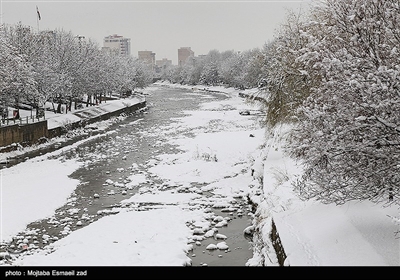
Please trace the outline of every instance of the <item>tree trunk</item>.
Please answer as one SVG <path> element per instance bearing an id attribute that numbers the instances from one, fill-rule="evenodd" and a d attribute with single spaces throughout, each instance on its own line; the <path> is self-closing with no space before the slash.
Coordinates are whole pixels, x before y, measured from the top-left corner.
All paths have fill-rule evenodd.
<path id="1" fill-rule="evenodd" d="M 72 97 L 70 97 L 69 104 L 70 105 L 66 108 L 68 109 L 68 107 L 71 112 L 72 110 Z M 67 111 L 68 111 L 68 110 L 67 109 Z"/>
<path id="2" fill-rule="evenodd" d="M 53 100 L 52 102 L 53 112 L 56 113 L 57 113 L 55 107 Z"/>

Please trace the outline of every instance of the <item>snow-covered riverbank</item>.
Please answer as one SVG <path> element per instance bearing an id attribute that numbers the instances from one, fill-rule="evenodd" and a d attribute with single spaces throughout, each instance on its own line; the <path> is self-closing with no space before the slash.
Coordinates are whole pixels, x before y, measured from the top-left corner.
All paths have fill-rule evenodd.
<path id="1" fill-rule="evenodd" d="M 283 149 L 285 134 L 290 130 L 290 126 L 283 126 L 276 129 L 273 137 L 267 136 L 264 147 L 259 150 L 259 154 L 254 156 L 254 162 L 255 178 L 250 185 L 249 197 L 257 206 L 256 216 L 253 225 L 258 235 L 260 248 L 256 248 L 253 259 L 249 260 L 248 265 L 279 265 L 278 260 L 270 237 L 273 221 L 276 225 L 286 256 L 285 265 L 296 266 L 396 266 L 400 265 L 400 232 L 399 205 L 374 204 L 368 201 L 353 201 L 340 206 L 334 205 L 325 205 L 313 200 L 307 201 L 301 201 L 293 191 L 292 184 L 302 173 L 301 165 L 284 154 Z M 195 86 L 196 87 L 182 86 L 202 90 L 216 91 L 237 95 L 240 91 L 231 88 Z M 256 92 L 255 88 L 247 92 Z"/>
<path id="2" fill-rule="evenodd" d="M 70 265 L 183 265 L 191 263 L 188 252 L 198 242 L 218 243 L 212 237 L 219 226 L 229 223 L 229 219 L 222 219 L 209 211 L 214 207 L 236 211 L 235 198 L 246 196 L 252 178 L 250 169 L 255 153 L 264 140 L 263 130 L 253 118 L 241 116 L 238 111 L 252 107 L 235 95 L 224 101 L 215 101 L 207 94 L 192 92 L 195 98 L 211 99 L 198 111 L 187 111 L 184 116 L 175 120 L 171 125 L 156 128 L 152 131 L 143 131 L 144 136 L 159 135 L 165 137 L 165 141 L 160 141 L 160 145 L 171 144 L 178 147 L 183 153 L 167 154 L 148 160 L 148 174 L 162 179 L 165 184 L 142 187 L 137 194 L 123 202 L 121 207 L 112 210 L 114 215 L 104 217 L 81 229 L 71 232 L 65 237 L 49 245 L 43 250 L 30 250 L 12 263 L 23 266 Z M 17 205 L 10 204 L 7 210 L 20 225 L 2 224 L 9 227 L 6 239 L 18 233 L 29 221 L 29 217 L 19 219 Z M 25 166 L 17 165 L 3 170 L 3 176 L 10 183 L 2 186 L 12 193 L 11 183 L 17 179 L 14 170 L 30 169 L 29 165 L 35 164 L 35 160 L 28 160 Z M 22 240 L 19 244 L 34 247 L 34 239 L 38 232 L 31 232 L 30 239 Z M 45 191 L 39 191 L 28 198 L 38 204 L 42 195 L 46 195 Z M 69 170 L 65 170 L 58 182 L 61 188 L 68 179 Z M 21 192 L 33 182 L 21 182 Z M 184 136 L 185 131 L 193 134 L 195 138 Z M 67 193 L 59 196 L 65 201 L 68 197 Z M 202 192 L 206 192 L 212 196 L 205 197 Z M 78 163 L 66 161 L 71 166 Z M 211 238 L 201 237 L 207 233 Z M 55 207 L 49 205 L 48 210 Z"/>
<path id="3" fill-rule="evenodd" d="M 285 132 L 291 128 L 283 127 L 275 131 L 275 136 L 266 139 L 264 130 L 254 118 L 239 115 L 239 111 L 258 108 L 244 102 L 238 95 L 239 91 L 231 88 L 211 87 L 205 90 L 222 92 L 232 97 L 224 101 L 212 101 L 204 104 L 200 111 L 191 111 L 168 127 L 160 127 L 148 133 L 166 136 L 168 143 L 177 146 L 183 153 L 162 155 L 149 161 L 149 173 L 164 180 L 164 185 L 147 187 L 123 202 L 121 207 L 112 210 L 115 214 L 104 218 L 72 233 L 50 245 L 45 250 L 31 251 L 14 262 L 15 265 L 27 266 L 66 265 L 80 266 L 93 265 L 124 265 L 128 266 L 155 265 L 186 265 L 190 263 L 190 250 L 198 241 L 217 245 L 218 241 L 203 236 L 214 236 L 219 222 L 230 223 L 212 214 L 213 207 L 226 208 L 236 211 L 235 197 L 248 197 L 258 206 L 253 221 L 259 247 L 246 265 L 279 265 L 270 238 L 272 219 L 276 225 L 287 258 L 284 264 L 293 266 L 368 265 L 396 266 L 400 264 L 399 225 L 393 217 L 398 217 L 398 206 L 374 205 L 368 202 L 353 202 L 340 206 L 324 205 L 314 201 L 301 201 L 292 191 L 291 184 L 302 173 L 301 166 L 283 154 L 282 147 Z M 62 205 L 79 182 L 69 179 L 68 174 L 80 166 L 76 161 L 50 161 L 44 156 L 2 171 L 2 202 L 8 194 L 19 203 L 7 203 L 7 209 L 1 208 L 15 217 L 12 222 L 3 218 L 2 231 L 4 240 L 16 234 L 29 222 L 49 215 L 58 206 Z M 34 175 L 28 182 L 20 179 L 23 170 L 32 170 L 32 175 L 40 164 L 42 173 L 36 172 L 45 182 L 38 180 Z M 185 88 L 202 98 L 208 98 L 200 93 L 206 88 L 162 84 L 168 86 Z M 62 191 L 54 191 L 47 183 L 55 180 Z M 21 246 L 26 242 L 32 247 L 36 232 L 31 232 L 31 240 L 21 240 Z M 192 131 L 194 138 L 180 136 L 177 131 Z M 42 204 L 43 195 L 55 203 Z M 40 203 L 41 207 L 30 213 L 29 209 Z M 30 194 L 29 189 L 33 186 L 40 191 Z M 204 187 L 194 186 L 187 182 L 195 182 Z M 201 194 L 211 192 L 212 196 L 206 197 Z M 11 187 L 18 183 L 18 188 Z"/>
<path id="4" fill-rule="evenodd" d="M 257 213 L 258 221 L 255 226 L 260 234 L 263 242 L 263 247 L 260 254 L 256 254 L 253 259 L 254 263 L 268 265 L 278 265 L 277 258 L 271 242 L 269 238 L 272 220 L 274 221 L 287 257 L 284 265 L 297 266 L 396 266 L 400 265 L 399 206 L 395 205 L 374 204 L 368 201 L 354 201 L 338 206 L 333 204 L 325 205 L 313 200 L 301 201 L 293 191 L 292 184 L 302 173 L 301 166 L 283 153 L 284 134 L 291 127 L 282 127 L 275 132 L 276 137 L 268 140 L 267 146 L 262 155 L 263 169 L 263 184 L 256 184 L 256 189 L 261 195 L 253 195 L 252 198 L 258 205 Z"/>

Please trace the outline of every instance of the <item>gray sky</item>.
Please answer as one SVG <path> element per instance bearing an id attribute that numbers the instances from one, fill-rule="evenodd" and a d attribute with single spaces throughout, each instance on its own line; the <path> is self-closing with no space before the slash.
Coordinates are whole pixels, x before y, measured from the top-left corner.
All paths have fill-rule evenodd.
<path id="1" fill-rule="evenodd" d="M 303 10 L 307 10 L 310 0 L 277 1 L 218 1 L 214 0 L 202 1 L 189 0 L 183 1 L 117 1 L 54 0 L 50 1 L 18 0 L 0 0 L 0 9 L 1 23 L 11 24 L 20 23 L 31 26 L 37 32 L 38 24 L 36 9 L 36 5 L 41 15 L 39 30 L 52 29 L 61 29 L 90 38 L 102 46 L 104 37 L 113 34 L 117 34 L 131 39 L 131 54 L 136 57 L 139 50 L 148 50 L 156 53 L 156 60 L 167 58 L 177 64 L 177 49 L 181 47 L 191 47 L 195 55 L 206 54 L 213 49 L 221 51 L 229 50 L 242 51 L 260 47 L 273 38 L 275 29 L 284 21 L 287 9 L 297 10 L 301 6 Z"/>

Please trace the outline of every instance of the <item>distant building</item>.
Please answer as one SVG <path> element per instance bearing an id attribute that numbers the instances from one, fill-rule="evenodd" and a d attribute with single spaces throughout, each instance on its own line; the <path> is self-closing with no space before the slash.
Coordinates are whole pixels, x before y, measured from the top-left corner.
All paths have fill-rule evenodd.
<path id="1" fill-rule="evenodd" d="M 192 51 L 190 47 L 180 47 L 182 48 L 178 49 L 178 64 L 179 66 L 183 66 L 186 62 L 189 57 L 194 56 L 194 52 Z"/>
<path id="2" fill-rule="evenodd" d="M 168 66 L 172 66 L 172 60 L 168 60 L 167 58 L 163 58 L 162 60 L 156 60 L 156 65 L 161 68 L 167 68 Z"/>
<path id="3" fill-rule="evenodd" d="M 156 54 L 151 51 L 138 51 L 138 59 L 145 62 L 150 66 L 152 70 L 154 70 L 155 62 L 155 56 Z"/>
<path id="4" fill-rule="evenodd" d="M 168 60 L 167 58 L 163 58 L 162 60 L 156 60 L 155 72 L 159 74 L 162 73 L 164 73 L 171 65 L 172 67 L 172 60 Z"/>
<path id="5" fill-rule="evenodd" d="M 125 56 L 129 56 L 130 54 L 130 39 L 116 34 L 105 37 L 103 42 L 103 46 L 102 50 L 108 52 L 114 52 L 119 55 Z"/>

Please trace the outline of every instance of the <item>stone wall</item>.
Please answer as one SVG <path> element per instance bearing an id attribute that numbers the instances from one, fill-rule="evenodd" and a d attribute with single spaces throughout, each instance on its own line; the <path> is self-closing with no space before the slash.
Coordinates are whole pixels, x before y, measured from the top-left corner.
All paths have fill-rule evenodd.
<path id="1" fill-rule="evenodd" d="M 19 143 L 23 145 L 26 144 L 31 144 L 37 141 L 43 137 L 47 137 L 48 133 L 47 120 L 43 120 L 45 121 L 40 121 L 32 123 L 26 124 L 16 124 L 8 126 L 4 126 L 0 127 L 0 147 L 8 146 L 13 143 Z"/>

